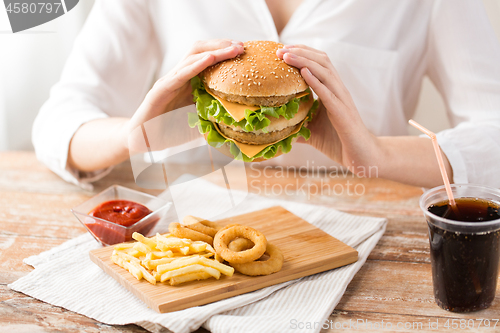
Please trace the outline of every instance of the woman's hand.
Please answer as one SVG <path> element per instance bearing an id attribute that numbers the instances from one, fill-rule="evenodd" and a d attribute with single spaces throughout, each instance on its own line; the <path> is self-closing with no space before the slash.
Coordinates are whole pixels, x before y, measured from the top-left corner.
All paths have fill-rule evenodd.
<path id="1" fill-rule="evenodd" d="M 317 50 L 303 45 L 287 45 L 277 51 L 277 56 L 283 59 L 287 64 L 299 68 L 305 80 L 318 96 L 321 102 L 316 116 L 308 127 L 311 129 L 312 135 L 308 143 L 328 156 L 335 161 L 350 168 L 353 172 L 377 164 L 378 139 L 370 133 L 363 123 L 352 98 L 349 92 L 344 85 L 326 53 Z"/>
<path id="2" fill-rule="evenodd" d="M 315 92 L 321 100 L 320 107 L 316 116 L 308 126 L 312 133 L 310 140 L 306 142 L 319 150 L 335 161 L 347 167 L 354 173 L 360 176 L 380 177 L 418 186 L 433 187 L 443 183 L 431 142 L 426 138 L 406 136 L 392 137 L 375 137 L 364 125 L 353 100 L 334 67 L 325 53 L 303 45 L 290 45 L 276 51 L 277 56 L 283 59 L 287 63 L 300 69 L 302 75 L 307 83 Z M 447 157 L 442 154 L 450 181 L 453 179 L 453 171 Z"/>
<path id="3" fill-rule="evenodd" d="M 157 81 L 147 95 L 127 126 L 129 131 L 143 124 L 147 121 L 166 112 L 171 111 L 192 104 L 192 100 L 190 80 L 208 67 L 218 62 L 235 57 L 244 52 L 243 43 L 241 42 L 223 39 L 218 40 L 198 41 L 194 45 L 184 60 L 181 62 L 167 74 Z"/>
<path id="4" fill-rule="evenodd" d="M 197 42 L 185 58 L 173 69 L 166 75 L 158 80 L 146 96 L 144 100 L 131 118 L 121 118 L 115 117 L 95 120 L 83 124 L 76 132 L 71 141 L 68 156 L 68 166 L 80 171 L 92 171 L 106 168 L 119 163 L 129 158 L 129 144 L 142 147 L 144 139 L 142 131 L 134 132 L 135 128 L 139 128 L 147 121 L 168 112 L 192 103 L 190 79 L 198 74 L 206 68 L 218 62 L 237 56 L 243 52 L 243 43 L 229 40 L 211 40 Z M 137 141 L 133 140 L 137 134 Z M 128 137 L 132 134 L 132 138 Z"/>

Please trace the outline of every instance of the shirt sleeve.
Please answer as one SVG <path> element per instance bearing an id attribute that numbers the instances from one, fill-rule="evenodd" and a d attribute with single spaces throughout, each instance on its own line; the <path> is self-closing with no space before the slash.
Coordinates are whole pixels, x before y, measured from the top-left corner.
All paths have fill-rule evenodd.
<path id="1" fill-rule="evenodd" d="M 449 118 L 453 127 L 437 134 L 439 144 L 451 164 L 454 183 L 473 183 L 500 187 L 500 179 L 496 173 L 500 162 L 500 44 L 491 26 L 481 1 L 477 0 L 458 1 L 446 0 L 436 0 L 430 24 L 428 51 L 427 55 L 429 76 L 444 97 Z"/>
<path id="2" fill-rule="evenodd" d="M 91 187 L 90 183 L 106 175 L 112 168 L 91 172 L 83 172 L 70 168 L 67 163 L 69 144 L 74 134 L 81 125 L 92 120 L 115 116 L 131 117 L 140 104 L 151 85 L 155 71 L 159 63 L 159 48 L 150 17 L 146 0 L 97 0 L 83 28 L 75 41 L 71 52 L 64 67 L 60 81 L 51 89 L 50 97 L 42 107 L 34 122 L 32 133 L 32 139 L 37 157 L 53 171 L 67 181 L 87 188 Z"/>

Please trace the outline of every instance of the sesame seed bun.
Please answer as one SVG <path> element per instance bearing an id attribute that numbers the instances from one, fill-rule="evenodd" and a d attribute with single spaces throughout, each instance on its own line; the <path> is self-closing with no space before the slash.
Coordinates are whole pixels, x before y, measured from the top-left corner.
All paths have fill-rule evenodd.
<path id="1" fill-rule="evenodd" d="M 244 53 L 234 58 L 216 64 L 203 71 L 200 75 L 206 87 L 215 95 L 227 101 L 248 105 L 277 106 L 285 104 L 292 99 L 299 93 L 309 88 L 298 69 L 287 64 L 281 59 L 276 56 L 277 49 L 283 47 L 283 44 L 270 41 L 250 41 L 244 43 Z"/>

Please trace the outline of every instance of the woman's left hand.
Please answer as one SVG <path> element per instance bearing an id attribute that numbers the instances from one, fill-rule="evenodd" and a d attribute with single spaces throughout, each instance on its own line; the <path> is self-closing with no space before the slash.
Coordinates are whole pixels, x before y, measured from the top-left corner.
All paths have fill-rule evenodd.
<path id="1" fill-rule="evenodd" d="M 312 134 L 310 140 L 306 142 L 319 150 L 335 161 L 354 170 L 361 166 L 366 167 L 377 164 L 378 140 L 364 125 L 353 100 L 348 90 L 344 85 L 326 53 L 304 45 L 287 45 L 276 52 L 277 56 L 283 59 L 287 64 L 299 68 L 302 75 L 307 83 L 318 96 L 321 102 L 320 107 L 316 116 L 308 127 L 311 129 Z"/>

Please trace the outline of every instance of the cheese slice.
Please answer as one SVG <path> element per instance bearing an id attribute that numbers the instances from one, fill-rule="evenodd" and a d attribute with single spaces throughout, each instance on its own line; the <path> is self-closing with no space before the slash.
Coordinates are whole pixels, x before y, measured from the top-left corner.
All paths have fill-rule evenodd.
<path id="1" fill-rule="evenodd" d="M 300 98 L 305 96 L 309 94 L 309 92 L 307 91 L 303 91 L 305 92 L 300 93 L 295 96 L 295 98 Z"/>
<path id="2" fill-rule="evenodd" d="M 258 110 L 261 108 L 258 106 L 250 106 L 232 102 L 227 101 L 220 98 L 211 93 L 210 91 L 206 90 L 209 94 L 220 102 L 226 110 L 231 116 L 234 119 L 238 122 L 244 119 L 245 117 L 245 110 L 249 110 L 254 111 Z"/>
<path id="3" fill-rule="evenodd" d="M 306 117 L 300 124 L 300 126 L 297 126 L 297 129 L 293 131 L 290 135 L 285 138 L 276 141 L 268 144 L 256 145 L 249 144 L 243 143 L 238 142 L 228 137 L 221 132 L 216 124 L 214 124 L 214 126 L 217 131 L 222 137 L 235 143 L 242 153 L 251 158 L 253 157 L 266 148 L 283 140 L 289 137 L 290 136 L 295 134 L 300 131 L 304 123 L 307 119 L 309 117 Z"/>
<path id="4" fill-rule="evenodd" d="M 260 109 L 260 106 L 250 106 L 237 103 L 231 102 L 224 100 L 213 94 L 205 87 L 205 90 L 213 97 L 219 101 L 230 115 L 234 119 L 238 122 L 245 118 L 245 111 L 248 110 L 255 111 Z M 303 92 L 294 97 L 299 98 L 305 96 L 309 94 L 309 92 Z"/>

